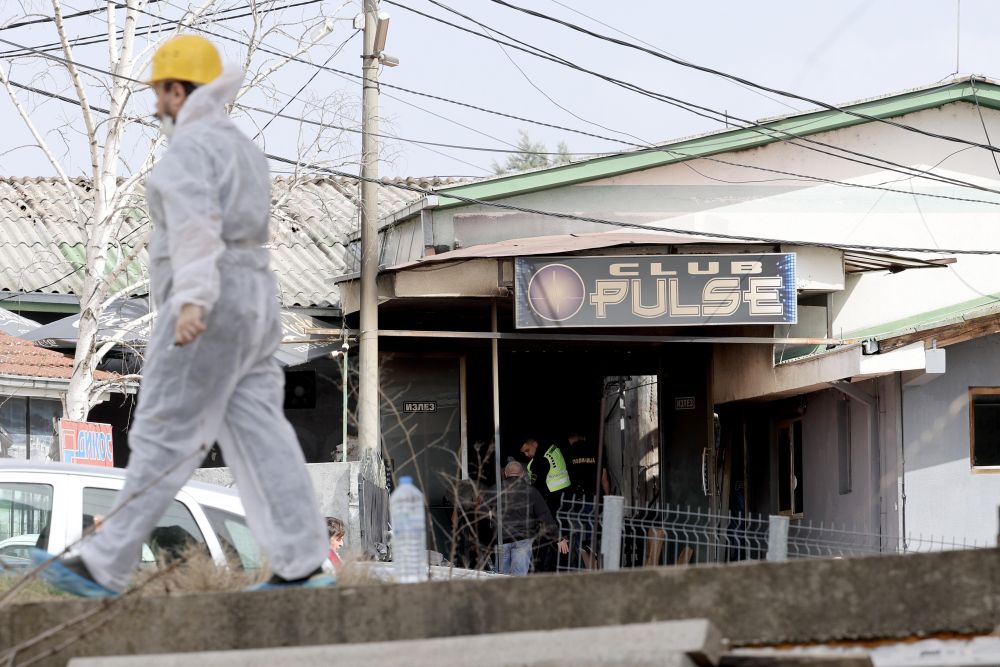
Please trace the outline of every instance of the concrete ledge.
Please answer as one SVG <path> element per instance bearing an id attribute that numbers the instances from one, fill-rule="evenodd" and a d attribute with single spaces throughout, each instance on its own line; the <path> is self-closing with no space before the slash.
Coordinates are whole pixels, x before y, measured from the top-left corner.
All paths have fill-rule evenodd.
<path id="1" fill-rule="evenodd" d="M 190 653 L 143 656 L 142 667 L 323 667 L 341 665 L 378 665 L 382 667 L 466 667 L 471 664 L 481 667 L 549 667 L 553 665 L 572 665 L 580 667 L 692 667 L 717 664 L 722 650 L 721 635 L 707 620 L 692 620 L 659 623 L 540 632 L 504 633 L 452 638 L 241 651 Z M 134 656 L 119 657 L 77 658 L 70 661 L 70 667 L 129 667 L 137 661 Z"/>
<path id="2" fill-rule="evenodd" d="M 313 590 L 298 590 L 126 599 L 117 602 L 71 601 L 15 605 L 0 609 L 0 650 L 28 642 L 61 623 L 77 622 L 18 652 L 18 661 L 64 647 L 38 664 L 63 666 L 71 656 L 124 655 L 374 642 L 641 623 L 697 618 L 709 618 L 735 646 L 907 637 L 922 634 L 983 634 L 999 626 L 1000 562 L 996 549 L 957 552 L 835 560 L 669 568 L 407 585 L 379 585 Z"/>

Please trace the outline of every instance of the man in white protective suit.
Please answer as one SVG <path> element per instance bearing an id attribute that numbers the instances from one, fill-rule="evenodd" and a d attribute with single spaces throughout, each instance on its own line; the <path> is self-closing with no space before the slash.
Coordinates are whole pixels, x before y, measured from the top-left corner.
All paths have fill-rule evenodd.
<path id="1" fill-rule="evenodd" d="M 157 113 L 170 146 L 147 179 L 146 192 L 153 229 L 149 250 L 152 292 L 160 311 L 147 350 L 136 417 L 129 434 L 131 453 L 125 485 L 98 531 L 83 540 L 76 554 L 57 558 L 37 549 L 33 557 L 49 584 L 87 598 L 118 596 L 128 585 L 152 529 L 214 442 L 218 442 L 231 468 L 246 511 L 246 519 L 274 575 L 258 588 L 329 586 L 335 580 L 323 570 L 329 543 L 297 437 L 283 413 L 283 374 L 273 357 L 281 342 L 280 307 L 269 261 L 270 177 L 265 155 L 227 118 L 226 105 L 234 101 L 246 74 L 239 67 L 224 67 L 213 44 L 195 35 L 180 35 L 163 44 L 155 54 L 149 83 L 157 94 Z"/>

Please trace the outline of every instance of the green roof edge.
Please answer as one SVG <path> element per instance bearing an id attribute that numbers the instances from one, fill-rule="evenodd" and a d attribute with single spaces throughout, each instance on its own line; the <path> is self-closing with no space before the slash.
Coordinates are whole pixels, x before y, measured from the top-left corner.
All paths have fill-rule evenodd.
<path id="1" fill-rule="evenodd" d="M 590 181 L 732 151 L 751 149 L 784 140 L 778 137 L 762 136 L 756 125 L 754 129 L 739 128 L 658 145 L 657 149 L 642 149 L 479 182 L 439 189 L 438 209 L 467 205 L 464 201 L 448 197 L 449 193 L 477 199 L 491 200 Z M 847 110 L 881 119 L 895 117 L 960 101 L 975 102 L 974 92 L 981 106 L 1000 110 L 1000 85 L 976 78 L 974 90 L 971 79 L 966 79 L 843 106 Z M 764 128 L 806 136 L 872 122 L 840 111 L 820 110 L 792 115 L 759 123 Z"/>
<path id="2" fill-rule="evenodd" d="M 859 330 L 844 333 L 840 338 L 849 339 L 877 338 L 884 339 L 948 325 L 967 318 L 967 316 L 979 317 L 992 314 L 994 310 L 1000 309 L 1000 294 L 987 294 L 980 297 L 964 302 L 947 306 L 908 317 Z"/>

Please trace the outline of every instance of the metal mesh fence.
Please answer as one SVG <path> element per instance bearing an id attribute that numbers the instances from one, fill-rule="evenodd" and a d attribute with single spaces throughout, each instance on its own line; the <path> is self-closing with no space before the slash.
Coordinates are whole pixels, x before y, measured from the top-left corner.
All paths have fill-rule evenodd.
<path id="1" fill-rule="evenodd" d="M 557 514 L 563 535 L 568 536 L 571 544 L 570 554 L 559 559 L 559 571 L 574 571 L 601 568 L 661 566 L 665 565 L 720 564 L 759 560 L 783 560 L 787 558 L 838 558 L 979 548 L 991 545 L 962 540 L 917 536 L 902 538 L 851 529 L 847 527 L 818 524 L 802 519 L 756 515 L 741 515 L 680 506 L 657 508 L 624 507 L 620 517 L 601 515 L 591 502 L 579 499 L 565 499 Z M 609 540 L 620 534 L 618 545 L 609 545 Z M 608 555 L 619 562 L 608 562 Z"/>

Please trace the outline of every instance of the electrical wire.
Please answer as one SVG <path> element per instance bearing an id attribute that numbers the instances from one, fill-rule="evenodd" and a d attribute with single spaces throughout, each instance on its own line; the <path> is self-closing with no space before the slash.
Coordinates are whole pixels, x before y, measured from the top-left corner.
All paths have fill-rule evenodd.
<path id="1" fill-rule="evenodd" d="M 323 0 L 301 0 L 299 2 L 278 7 L 256 9 L 256 4 L 249 4 L 222 9 L 199 16 L 196 22 L 219 21 L 225 21 L 253 16 L 255 12 L 259 14 L 265 14 L 318 3 Z M 145 36 L 161 28 L 172 25 L 179 25 L 183 19 L 178 20 L 166 19 L 160 15 L 136 7 L 134 11 L 161 21 L 158 23 L 137 27 L 135 34 L 139 36 Z M 106 42 L 108 38 L 108 31 L 67 40 L 71 46 L 87 46 Z M 53 42 L 33 47 L 44 52 L 57 52 L 62 50 L 61 42 Z M 16 50 L 5 52 L 0 52 L 0 57 L 21 57 L 27 55 L 24 50 Z M 104 10 L 103 6 L 100 10 L 92 10 L 64 16 L 64 19 Z M 219 16 L 230 11 L 253 10 L 243 14 L 228 16 Z M 163 0 L 151 0 L 151 2 L 163 2 L 182 10 L 187 14 L 190 10 L 172 4 Z M 120 37 L 124 34 L 125 28 L 121 28 L 116 31 L 116 35 Z M 54 18 L 47 18 L 46 21 L 54 21 Z M 120 8 L 125 5 L 116 5 Z"/>
<path id="2" fill-rule="evenodd" d="M 618 140 L 573 129 L 559 126 L 512 115 L 471 105 L 446 98 L 396 86 L 390 84 L 382 83 L 380 85 L 384 87 L 396 89 L 412 94 L 419 95 L 455 104 L 457 104 L 482 111 L 530 123 L 554 128 L 585 135 L 587 136 L 591 136 L 628 145 L 631 142 L 625 142 Z M 995 190 L 967 182 L 931 174 L 926 174 L 926 177 L 930 180 L 936 180 L 945 183 L 978 189 L 983 191 L 992 192 L 1000 194 L 1000 191 Z M 343 76 L 348 76 L 356 79 L 361 77 L 353 73 L 343 71 L 328 67 L 320 66 L 315 63 L 296 57 L 291 57 L 292 60 L 308 65 L 336 73 Z M 904 169 L 913 169 L 919 174 L 921 170 L 884 160 L 881 158 L 851 151 L 833 146 L 828 147 L 853 154 L 860 155 Z M 776 132 L 776 131 L 758 124 L 731 116 L 725 112 L 719 112 L 716 110 L 707 109 L 712 113 L 736 120 L 747 123 L 755 124 L 762 128 L 766 129 L 772 132 Z M 916 193 L 920 196 L 927 196 L 936 197 L 961 201 L 977 201 L 981 203 L 995 203 L 993 202 L 985 202 L 982 200 L 968 200 L 964 198 L 959 198 L 942 195 L 936 195 L 929 193 Z M 213 35 L 222 39 L 226 39 L 246 46 L 245 42 L 226 37 L 203 29 L 196 26 L 192 26 L 193 29 Z M 264 48 L 260 48 L 260 51 L 283 57 L 289 57 L 290 54 L 275 51 Z M 782 131 L 784 134 L 801 138 L 812 143 L 816 143 L 820 145 L 827 145 L 804 137 L 798 137 L 789 133 Z M 415 11 L 410 8 L 391 1 L 392 0 L 387 0 L 388 4 L 393 4 L 409 11 Z M 913 177 L 916 175 L 910 171 L 900 171 L 898 172 L 909 177 Z M 860 162 L 866 165 L 884 169 L 885 167 L 881 165 L 877 165 L 867 162 Z M 850 159 L 843 156 L 827 153 L 824 151 L 819 151 L 819 152 L 843 159 Z M 804 175 L 797 175 L 796 178 L 805 178 L 811 180 L 816 180 Z M 443 21 L 443 20 L 421 13 L 423 15 L 438 21 Z M 159 18 L 154 14 L 140 10 L 142 12 L 148 15 Z M 727 163 L 736 166 L 742 166 L 738 163 Z M 904 191 L 897 191 L 901 194 L 910 194 Z M 468 30 L 455 25 L 453 24 L 449 24 L 464 30 Z M 644 148 L 652 148 L 649 146 L 637 145 Z M 472 32 L 481 37 L 489 37 Z M 176 24 L 180 21 L 170 21 Z M 754 168 L 748 165 L 743 165 L 749 168 Z M 899 171 L 896 169 L 889 169 L 892 171 Z M 301 4 L 309 4 L 309 2 L 304 3 L 298 3 Z M 675 154 L 679 154 L 683 156 L 683 154 L 674 152 Z M 857 160 L 849 160 L 853 162 L 857 162 Z M 233 11 L 231 9 L 223 11 Z M 432 113 L 425 109 L 422 110 Z M 298 5 L 289 5 L 293 7 Z M 632 84 L 627 84 L 625 85 L 629 86 Z M 719 120 L 714 118 L 713 118 L 713 120 Z M 689 111 L 691 109 L 685 109 Z M 773 139 L 775 137 L 769 137 Z M 568 64 L 564 62 L 563 64 Z M 722 179 L 714 179 L 718 180 Z"/>
<path id="3" fill-rule="evenodd" d="M 456 193 L 439 191 L 409 184 L 390 182 L 349 173 L 302 161 L 266 153 L 266 157 L 275 161 L 304 167 L 347 179 L 370 182 L 385 186 L 406 190 L 426 195 L 433 195 L 467 203 L 537 215 L 647 231 L 763 244 L 792 245 L 862 251 L 976 255 L 1000 255 L 1000 249 L 954 249 L 852 244 L 769 238 L 673 228 L 657 227 L 636 223 L 631 223 L 575 214 L 540 209 L 463 196 Z"/>
<path id="4" fill-rule="evenodd" d="M 779 132 L 787 136 L 801 139 L 807 142 L 823 146 L 848 153 L 858 155 L 870 159 L 876 160 L 885 164 L 875 164 L 862 160 L 855 160 L 844 156 L 813 148 L 809 146 L 802 146 L 805 148 L 838 158 L 881 169 L 887 169 L 890 171 L 895 171 L 909 177 L 913 177 L 921 173 L 929 180 L 935 180 L 950 185 L 957 185 L 961 187 L 967 187 L 1000 195 L 1000 191 L 964 181 L 929 173 L 919 169 L 896 163 L 880 158 L 823 143 L 807 137 L 803 137 L 781 130 L 774 130 L 756 122 L 729 116 L 723 112 L 716 111 L 705 107 L 700 108 L 720 116 L 725 115 L 729 118 L 753 125 L 766 132 L 757 132 L 772 140 L 777 139 L 770 133 Z M 647 91 L 631 84 L 582 68 L 571 63 L 570 62 L 531 46 L 527 45 L 528 47 L 541 51 L 547 56 L 539 56 L 539 54 L 532 51 L 526 51 L 539 57 L 546 57 L 546 59 L 555 59 L 555 61 L 560 63 L 600 77 L 637 92 L 648 95 L 653 95 L 655 100 L 656 99 L 677 105 L 672 98 L 663 99 L 667 97 L 651 91 Z M 386 0 L 387 4 L 391 4 L 462 30 L 468 32 L 482 38 L 490 39 L 490 37 L 485 35 L 479 34 L 462 27 L 413 9 L 390 0 Z M 931 193 L 917 193 L 921 196 L 928 196 L 934 198 L 940 198 L 958 201 L 971 201 L 981 203 L 997 204 L 997 203 L 984 200 L 972 200 L 960 197 L 954 197 L 946 195 L 939 195 Z M 314 63 L 293 57 L 292 59 L 314 67 L 319 67 L 338 74 L 349 76 L 353 78 L 360 78 L 360 76 L 352 73 L 345 72 L 328 67 L 319 66 Z M 197 27 L 193 29 L 246 46 L 245 42 L 230 38 Z M 820 182 L 828 182 L 843 183 L 839 181 L 832 181 L 829 179 L 822 179 L 796 174 L 793 178 L 803 178 Z M 474 20 L 434 0 L 428 0 L 469 20 Z M 260 51 L 284 57 L 289 57 L 290 55 L 263 48 L 259 48 Z M 755 167 L 748 165 L 743 165 L 733 162 L 723 162 L 732 166 L 745 166 L 754 170 Z M 647 144 L 645 145 L 639 144 L 640 147 L 647 149 L 660 150 L 658 147 Z M 888 189 L 899 194 L 909 195 L 909 191 Z M 859 184 L 848 184 L 871 189 L 875 186 L 863 186 Z M 515 45 L 509 45 L 520 50 L 525 51 L 524 47 L 520 47 Z M 674 152 L 675 155 L 679 155 L 683 157 L 691 157 L 678 152 Z M 394 87 L 384 83 L 380 83 L 380 86 L 389 87 Z M 682 106 L 680 107 L 687 111 L 693 110 Z M 677 100 L 677 102 L 691 105 L 681 100 Z M 704 115 L 696 111 L 692 111 L 699 115 Z M 713 118 L 705 116 L 713 120 L 718 120 L 717 118 Z M 617 140 L 620 143 L 631 143 Z M 756 168 L 761 170 L 768 171 L 764 168 Z M 775 171 L 774 173 L 782 174 L 782 172 Z M 891 165 L 890 167 L 883 166 L 886 164 Z M 796 145 L 800 145 L 795 142 L 790 142 Z M 466 126 L 462 126 L 471 129 Z"/>
<path id="5" fill-rule="evenodd" d="M 682 234 L 737 241 L 837 248 L 854 250 L 981 255 L 1000 255 L 1000 250 L 962 249 L 947 249 L 891 246 L 883 245 L 839 244 L 783 239 L 768 239 L 759 237 L 666 228 L 611 220 L 532 208 L 462 196 L 456 193 L 447 193 L 442 196 L 462 202 L 556 218 L 569 219 L 612 226 Z M 428 195 L 442 195 L 438 191 L 400 183 L 387 183 L 377 179 L 371 179 L 307 162 L 266 154 L 271 160 L 308 168 L 353 180 L 363 180 Z M 97 71 L 106 75 L 117 76 L 112 73 L 92 66 L 76 63 L 79 67 Z M 45 53 L 46 58 L 68 63 L 66 59 Z M 861 187 L 876 187 L 832 181 L 837 184 Z M 79 105 L 80 101 L 63 98 Z M 108 114 L 106 109 L 93 109 Z M 1000 203 L 980 200 L 984 203 L 996 204 Z M 119 76 L 133 82 L 137 80 Z M 3 37 L 0 42 L 8 42 Z"/>
<path id="6" fill-rule="evenodd" d="M 317 69 L 285 103 L 278 111 L 274 113 L 264 126 L 260 128 L 251 140 L 256 140 L 270 126 L 272 122 L 282 114 L 315 79 L 323 70 Z M 331 53 L 323 64 L 325 66 L 329 64 L 346 46 L 357 35 L 363 31 L 357 29 Z"/>
<path id="7" fill-rule="evenodd" d="M 705 157 L 704 159 L 718 161 L 731 166 L 742 166 L 747 168 L 759 170 L 780 175 L 789 176 L 793 178 L 802 178 L 819 182 L 839 184 L 847 186 L 853 186 L 868 189 L 883 189 L 905 195 L 910 195 L 908 191 L 854 183 L 850 183 L 798 174 L 748 165 L 742 165 L 739 163 L 721 160 L 714 158 Z M 821 153 L 853 162 L 858 162 L 864 165 L 897 172 L 909 177 L 914 177 L 918 173 L 925 173 L 921 170 L 896 163 L 872 156 L 861 153 L 856 154 L 898 167 L 897 169 L 889 168 L 882 165 L 856 160 L 840 155 L 806 146 L 809 150 L 816 150 Z M 326 66 L 320 66 L 314 63 L 295 57 L 289 54 L 258 47 L 263 52 L 268 53 L 300 62 L 314 67 L 318 67 L 337 74 L 349 76 L 356 79 L 361 79 L 360 75 L 345 72 Z M 961 187 L 969 187 L 978 190 L 1000 194 L 1000 191 L 995 190 L 967 182 L 940 176 L 926 172 L 925 177 L 929 180 L 934 180 L 951 185 L 957 185 Z M 960 197 L 921 192 L 917 195 L 948 200 L 990 204 L 995 206 L 999 203 L 993 201 Z M 394 2 L 391 0 L 386 0 L 386 2 L 421 15 L 457 28 L 475 35 L 482 38 L 490 39 L 490 37 L 477 33 L 443 20 Z M 570 66 L 609 80 L 620 83 L 624 83 L 601 74 L 580 68 L 564 60 L 550 54 L 538 57 L 554 58 L 559 64 L 566 64 Z M 194 29 L 213 36 L 247 46 L 246 43 L 196 26 Z M 783 134 L 797 138 L 801 138 L 808 142 L 826 146 L 838 150 L 853 153 L 852 151 L 833 146 L 807 138 L 800 137 L 792 134 L 786 131 L 779 131 Z M 661 151 L 684 157 L 692 157 L 686 156 L 681 152 L 661 149 L 655 146 L 638 144 L 641 148 Z M 758 123 L 741 119 L 735 119 L 743 122 L 750 123 L 770 132 L 776 132 Z M 449 8 L 447 9 L 465 18 L 465 15 Z M 769 139 L 776 139 L 770 134 L 762 134 Z M 514 45 L 509 45 L 524 51 L 526 48 Z M 442 7 L 446 7 L 435 0 L 429 0 Z M 388 84 L 380 83 L 380 86 L 393 87 Z M 531 51 L 525 51 L 536 56 L 539 55 Z M 648 91 L 644 91 L 648 94 L 659 95 Z M 721 114 L 721 112 L 709 110 L 717 114 Z M 630 143 L 618 140 L 619 143 Z M 633 84 L 626 84 L 627 87 Z"/>
<path id="8" fill-rule="evenodd" d="M 863 165 L 896 172 L 911 177 L 921 174 L 924 179 L 1000 194 L 998 190 L 965 181 L 931 173 L 924 170 L 830 144 L 809 137 L 770 127 L 759 122 L 738 117 L 731 114 L 643 88 L 634 84 L 583 67 L 566 59 L 515 38 L 480 22 L 436 0 L 427 1 L 456 15 L 512 40 L 517 43 L 505 42 L 391 0 L 385 0 L 386 3 L 481 38 L 503 44 L 542 59 L 547 60 L 596 77 L 625 89 L 714 121 L 729 123 L 733 120 L 746 124 L 741 129 L 749 130 L 773 141 L 781 141 L 836 158 Z M 820 146 L 845 153 L 844 155 L 813 147 Z M 797 139 L 812 145 L 806 146 L 790 139 Z M 854 159 L 848 155 L 853 155 L 864 159 Z M 656 151 L 657 146 L 646 146 Z M 866 161 L 875 159 L 878 163 Z M 900 194 L 910 194 L 906 190 Z"/>
<path id="9" fill-rule="evenodd" d="M 564 8 L 595 23 L 656 50 L 678 58 L 680 57 L 655 45 L 607 23 L 558 0 L 550 0 L 551 2 Z M 781 105 L 795 112 L 802 112 L 800 109 L 784 101 L 777 97 L 770 95 L 746 85 L 737 83 L 739 87 L 763 98 Z"/>
<path id="10" fill-rule="evenodd" d="M 0 26 L 0 32 L 14 29 L 26 26 L 54 22 L 56 17 L 47 16 L 43 16 L 36 19 L 28 20 L 6 25 L 7 26 Z M 105 4 L 99 7 L 92 9 L 80 11 L 62 16 L 62 19 L 68 19 L 90 15 L 106 11 L 110 5 Z M 112 6 L 118 9 L 128 6 L 122 3 L 117 3 Z M 160 0 L 147 0 L 150 4 L 162 1 Z"/>
<path id="11" fill-rule="evenodd" d="M 840 181 L 790 172 L 751 165 L 744 165 L 711 157 L 704 156 L 705 159 L 731 165 L 744 167 L 796 178 L 805 178 L 816 181 L 846 187 L 856 187 L 865 189 L 882 190 L 904 194 L 910 194 L 909 192 L 897 189 L 878 186 Z M 1000 205 L 1000 202 L 922 192 L 917 195 L 955 201 L 960 201 L 993 205 Z M 79 63 L 75 63 L 79 67 L 106 75 L 123 79 L 136 83 L 144 83 L 136 79 L 117 74 L 92 66 Z M 43 57 L 69 65 L 70 61 L 63 57 L 45 53 L 40 53 Z M 682 157 L 688 157 L 681 152 L 670 149 L 652 147 L 652 149 L 667 153 L 673 153 Z M 0 37 L 0 42 L 21 46 L 4 38 Z M 34 47 L 22 47 L 32 50 Z M 969 187 L 976 187 L 970 183 Z"/>
<path id="12" fill-rule="evenodd" d="M 813 98 L 760 84 L 738 76 L 709 67 L 693 63 L 631 42 L 593 31 L 565 20 L 534 10 L 519 6 L 505 0 L 489 0 L 494 3 L 534 17 L 555 23 L 580 33 L 614 44 L 642 52 L 673 63 L 677 65 L 718 76 L 770 93 L 812 104 L 830 111 L 834 111 L 867 121 L 881 123 L 924 136 L 980 148 L 992 152 L 1000 152 L 1000 148 L 989 144 L 967 140 L 962 138 L 921 129 L 905 123 L 863 113 L 835 105 Z"/>
<path id="13" fill-rule="evenodd" d="M 564 155 L 557 152 L 539 152 L 516 149 L 511 150 L 488 147 L 470 146 L 406 138 L 393 135 L 377 134 L 375 136 L 423 145 L 482 152 L 489 152 L 511 154 L 527 154 L 549 156 Z M 270 114 L 276 117 L 330 129 L 335 129 L 355 133 L 361 133 L 360 129 L 320 122 L 305 118 L 274 112 L 254 106 L 237 103 L 236 107 L 244 110 Z M 145 85 L 144 81 L 85 64 L 78 61 L 71 62 L 77 67 L 134 83 Z M 15 87 L 63 101 L 76 104 L 77 100 L 31 86 L 10 81 Z M 71 61 L 63 57 L 41 52 L 33 47 L 24 47 L 45 58 L 68 65 Z M 599 153 L 570 153 L 570 155 L 602 155 Z M 15 44 L 15 43 L 0 36 L 0 43 Z M 93 107 L 94 109 L 106 114 L 109 110 Z"/>

